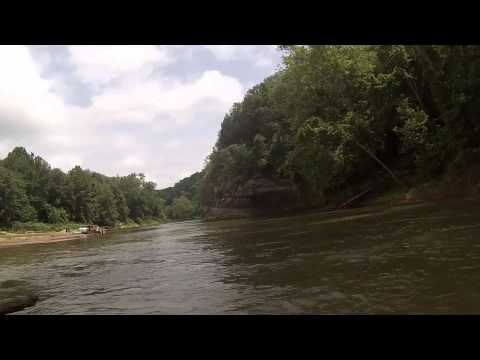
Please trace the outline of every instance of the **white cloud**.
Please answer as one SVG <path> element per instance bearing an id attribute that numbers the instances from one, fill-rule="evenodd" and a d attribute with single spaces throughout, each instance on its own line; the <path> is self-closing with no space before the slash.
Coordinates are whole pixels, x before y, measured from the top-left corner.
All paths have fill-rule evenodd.
<path id="1" fill-rule="evenodd" d="M 126 175 L 131 172 L 142 172 L 161 187 L 170 186 L 182 177 L 200 170 L 215 141 L 223 117 L 234 102 L 241 100 L 245 88 L 239 80 L 214 69 L 206 69 L 194 78 L 182 80 L 164 72 L 149 75 L 152 69 L 171 64 L 179 56 L 192 56 L 192 47 L 169 48 L 152 46 L 68 46 L 70 57 L 63 59 L 59 57 L 55 59 L 56 63 L 60 61 L 70 62 L 76 75 L 98 91 L 91 95 L 89 107 L 68 106 L 64 101 L 65 92 L 74 90 L 54 76 L 47 79 L 43 78 L 45 69 L 52 72 L 52 60 L 46 48 L 38 60 L 26 46 L 0 46 L 0 158 L 4 157 L 14 146 L 23 146 L 46 159 L 52 166 L 67 171 L 76 165 L 109 175 Z M 268 54 L 267 49 L 233 49 L 226 47 L 218 53 L 225 58 L 237 57 L 244 58 L 249 54 Z M 248 60 L 253 64 L 261 59 L 260 55 Z"/>
<path id="2" fill-rule="evenodd" d="M 109 137 L 109 143 L 114 146 L 121 148 L 129 147 L 133 146 L 137 143 L 134 137 L 133 137 L 128 134 L 122 133 L 118 133 L 116 134 L 110 134 Z"/>
<path id="3" fill-rule="evenodd" d="M 261 45 L 263 46 L 245 45 L 240 46 L 236 45 L 204 45 L 205 48 L 211 52 L 217 59 L 221 61 L 244 60 L 251 60 L 256 66 L 263 67 L 270 67 L 274 65 L 275 61 L 278 57 L 276 50 L 276 46 L 272 45 Z"/>
<path id="4" fill-rule="evenodd" d="M 54 146 L 71 146 L 74 141 L 78 141 L 80 139 L 75 139 L 70 136 L 66 134 L 59 134 L 55 135 L 46 135 L 44 139 L 45 141 Z"/>
<path id="5" fill-rule="evenodd" d="M 255 64 L 260 67 L 273 67 L 275 64 L 275 62 L 273 58 L 268 56 L 260 56 L 255 60 Z"/>
<path id="6" fill-rule="evenodd" d="M 92 98 L 93 105 L 85 113 L 88 118 L 94 118 L 103 123 L 149 123 L 163 119 L 157 115 L 162 113 L 171 115 L 165 119 L 173 119 L 180 124 L 186 121 L 185 112 L 196 111 L 192 107 L 203 99 L 213 99 L 222 104 L 225 111 L 230 107 L 233 102 L 241 99 L 243 92 L 242 85 L 235 79 L 224 75 L 217 71 L 207 71 L 198 80 L 188 83 L 178 81 L 168 86 L 156 80 L 146 80 L 142 82 L 131 82 L 119 83 L 116 87 L 109 90 Z"/>
<path id="7" fill-rule="evenodd" d="M 53 168 L 58 168 L 62 169 L 66 171 L 69 169 L 71 169 L 76 166 L 82 166 L 84 162 L 81 156 L 79 156 L 72 154 L 64 153 L 62 154 L 54 155 L 46 159 L 50 164 Z"/>
<path id="8" fill-rule="evenodd" d="M 28 126 L 34 126 L 43 125 L 54 126 L 59 124 L 63 119 L 65 115 L 64 106 L 61 100 L 56 96 L 49 92 L 52 85 L 50 81 L 44 79 L 39 76 L 39 68 L 36 64 L 27 48 L 22 46 L 1 45 L 0 50 L 0 110 L 3 113 L 8 113 L 18 121 Z"/>
<path id="9" fill-rule="evenodd" d="M 52 64 L 53 58 L 52 60 L 52 56 L 48 51 L 48 46 L 41 45 L 37 45 L 33 47 L 40 51 L 36 51 L 35 61 L 36 59 L 35 64 L 38 68 L 40 72 L 41 73 L 42 73 L 47 70 L 47 68 Z"/>
<path id="10" fill-rule="evenodd" d="M 219 60 L 226 61 L 233 60 L 235 57 L 240 51 L 241 50 L 238 50 L 236 46 L 230 45 L 204 45 L 204 47 L 214 54 Z M 250 53 L 250 47 L 245 48 L 245 46 L 242 51 L 244 54 L 249 53 Z"/>
<path id="11" fill-rule="evenodd" d="M 145 165 L 145 161 L 141 158 L 137 156 L 131 155 L 129 155 L 120 162 L 121 166 L 123 166 L 129 168 L 137 168 L 141 167 Z"/>
<path id="12" fill-rule="evenodd" d="M 178 149 L 180 148 L 182 144 L 179 140 L 173 139 L 171 140 L 169 140 L 163 144 L 163 147 L 167 149 Z"/>
<path id="13" fill-rule="evenodd" d="M 149 45 L 124 45 L 120 46 L 108 45 L 75 45 L 69 47 L 71 61 L 76 68 L 76 72 L 79 77 L 86 82 L 98 84 L 103 84 L 115 79 L 141 70 L 146 66 L 153 65 L 157 66 L 161 65 L 165 65 L 173 61 L 172 55 L 160 47 Z"/>
<path id="14" fill-rule="evenodd" d="M 0 143 L 0 158 L 4 158 L 12 149 L 12 146 L 18 145 L 16 144 L 12 144 L 10 140 L 6 139 L 7 140 L 1 140 Z"/>

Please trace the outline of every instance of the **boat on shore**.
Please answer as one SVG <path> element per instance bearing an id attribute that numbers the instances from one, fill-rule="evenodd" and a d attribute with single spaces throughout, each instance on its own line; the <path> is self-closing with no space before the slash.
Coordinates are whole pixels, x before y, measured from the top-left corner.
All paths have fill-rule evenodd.
<path id="1" fill-rule="evenodd" d="M 103 235 L 112 230 L 108 227 L 102 227 L 98 225 L 92 224 L 85 227 L 83 227 L 79 228 L 79 231 L 83 234 L 98 234 Z"/>

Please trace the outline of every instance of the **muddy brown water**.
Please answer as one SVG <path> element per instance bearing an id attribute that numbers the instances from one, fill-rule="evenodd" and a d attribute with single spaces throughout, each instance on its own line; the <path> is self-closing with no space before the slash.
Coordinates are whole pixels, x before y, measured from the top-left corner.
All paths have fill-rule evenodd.
<path id="1" fill-rule="evenodd" d="M 397 314 L 480 313 L 480 201 L 457 201 L 448 203 L 412 205 L 393 208 L 369 208 L 283 217 L 234 220 L 215 222 L 190 221 L 166 224 L 155 229 L 110 235 L 101 240 L 87 239 L 60 243 L 29 245 L 0 249 L 0 282 L 13 279 L 28 282 L 40 299 L 35 305 L 15 314 Z"/>

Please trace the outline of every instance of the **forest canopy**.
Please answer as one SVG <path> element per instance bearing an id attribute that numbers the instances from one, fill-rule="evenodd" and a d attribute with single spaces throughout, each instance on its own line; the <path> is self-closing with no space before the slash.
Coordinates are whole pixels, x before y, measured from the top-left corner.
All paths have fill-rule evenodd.
<path id="1" fill-rule="evenodd" d="M 242 102 L 234 104 L 223 120 L 216 145 L 209 157 L 201 187 L 201 201 L 204 206 L 214 206 L 233 194 L 248 181 L 256 178 L 289 179 L 301 188 L 305 199 L 318 199 L 317 204 L 323 203 L 338 192 L 367 180 L 374 174 L 390 175 L 384 169 L 393 169 L 397 180 L 405 183 L 421 181 L 459 172 L 478 157 L 480 123 L 476 117 L 480 108 L 480 46 L 421 46 L 381 45 L 375 46 L 317 45 L 313 46 L 282 46 L 283 66 L 276 73 L 248 91 Z"/>
<path id="2" fill-rule="evenodd" d="M 127 176 L 110 177 L 76 166 L 67 173 L 54 169 L 42 158 L 26 151 L 24 147 L 17 147 L 0 162 L 0 227 L 8 228 L 17 223 L 37 222 L 54 224 L 71 222 L 76 223 L 92 223 L 111 226 L 132 222 L 141 223 L 154 220 L 178 219 L 193 218 L 196 214 L 191 198 L 182 196 L 170 198 L 168 204 L 153 182 L 147 181 L 144 174 L 133 173 Z M 170 218 L 167 214 L 173 214 Z"/>

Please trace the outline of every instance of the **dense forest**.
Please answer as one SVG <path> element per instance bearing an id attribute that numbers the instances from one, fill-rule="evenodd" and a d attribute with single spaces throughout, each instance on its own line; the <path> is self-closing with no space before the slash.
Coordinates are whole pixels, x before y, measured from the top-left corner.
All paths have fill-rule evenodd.
<path id="1" fill-rule="evenodd" d="M 196 210 L 192 202 L 191 191 L 184 191 L 185 186 L 182 182 L 178 187 L 183 191 L 177 190 L 177 183 L 172 189 L 174 194 L 165 199 L 154 183 L 146 180 L 144 175 L 133 173 L 127 176 L 108 177 L 76 166 L 67 173 L 52 168 L 45 160 L 21 147 L 17 147 L 4 159 L 0 161 L 0 228 L 36 229 L 36 223 L 54 224 L 75 223 L 93 223 L 112 226 L 134 222 L 140 224 L 152 221 L 163 221 L 169 219 L 187 219 L 196 216 Z"/>
<path id="2" fill-rule="evenodd" d="M 267 206 L 275 207 L 297 203 L 312 207 L 323 205 L 337 197 L 351 195 L 381 181 L 393 184 L 408 191 L 412 186 L 435 179 L 453 178 L 472 170 L 478 158 L 480 122 L 477 118 L 480 108 L 480 46 L 404 46 L 400 45 L 360 46 L 335 45 L 331 46 L 281 46 L 283 64 L 276 73 L 248 91 L 242 102 L 234 104 L 223 121 L 217 142 L 208 160 L 200 186 L 200 200 L 204 207 Z"/>
<path id="3" fill-rule="evenodd" d="M 166 188 L 158 191 L 160 195 L 164 200 L 165 198 L 166 212 L 167 217 L 174 219 L 179 218 L 187 218 L 197 216 L 201 214 L 201 210 L 198 197 L 199 196 L 198 187 L 203 176 L 203 172 L 197 172 L 177 182 L 173 187 Z"/>

